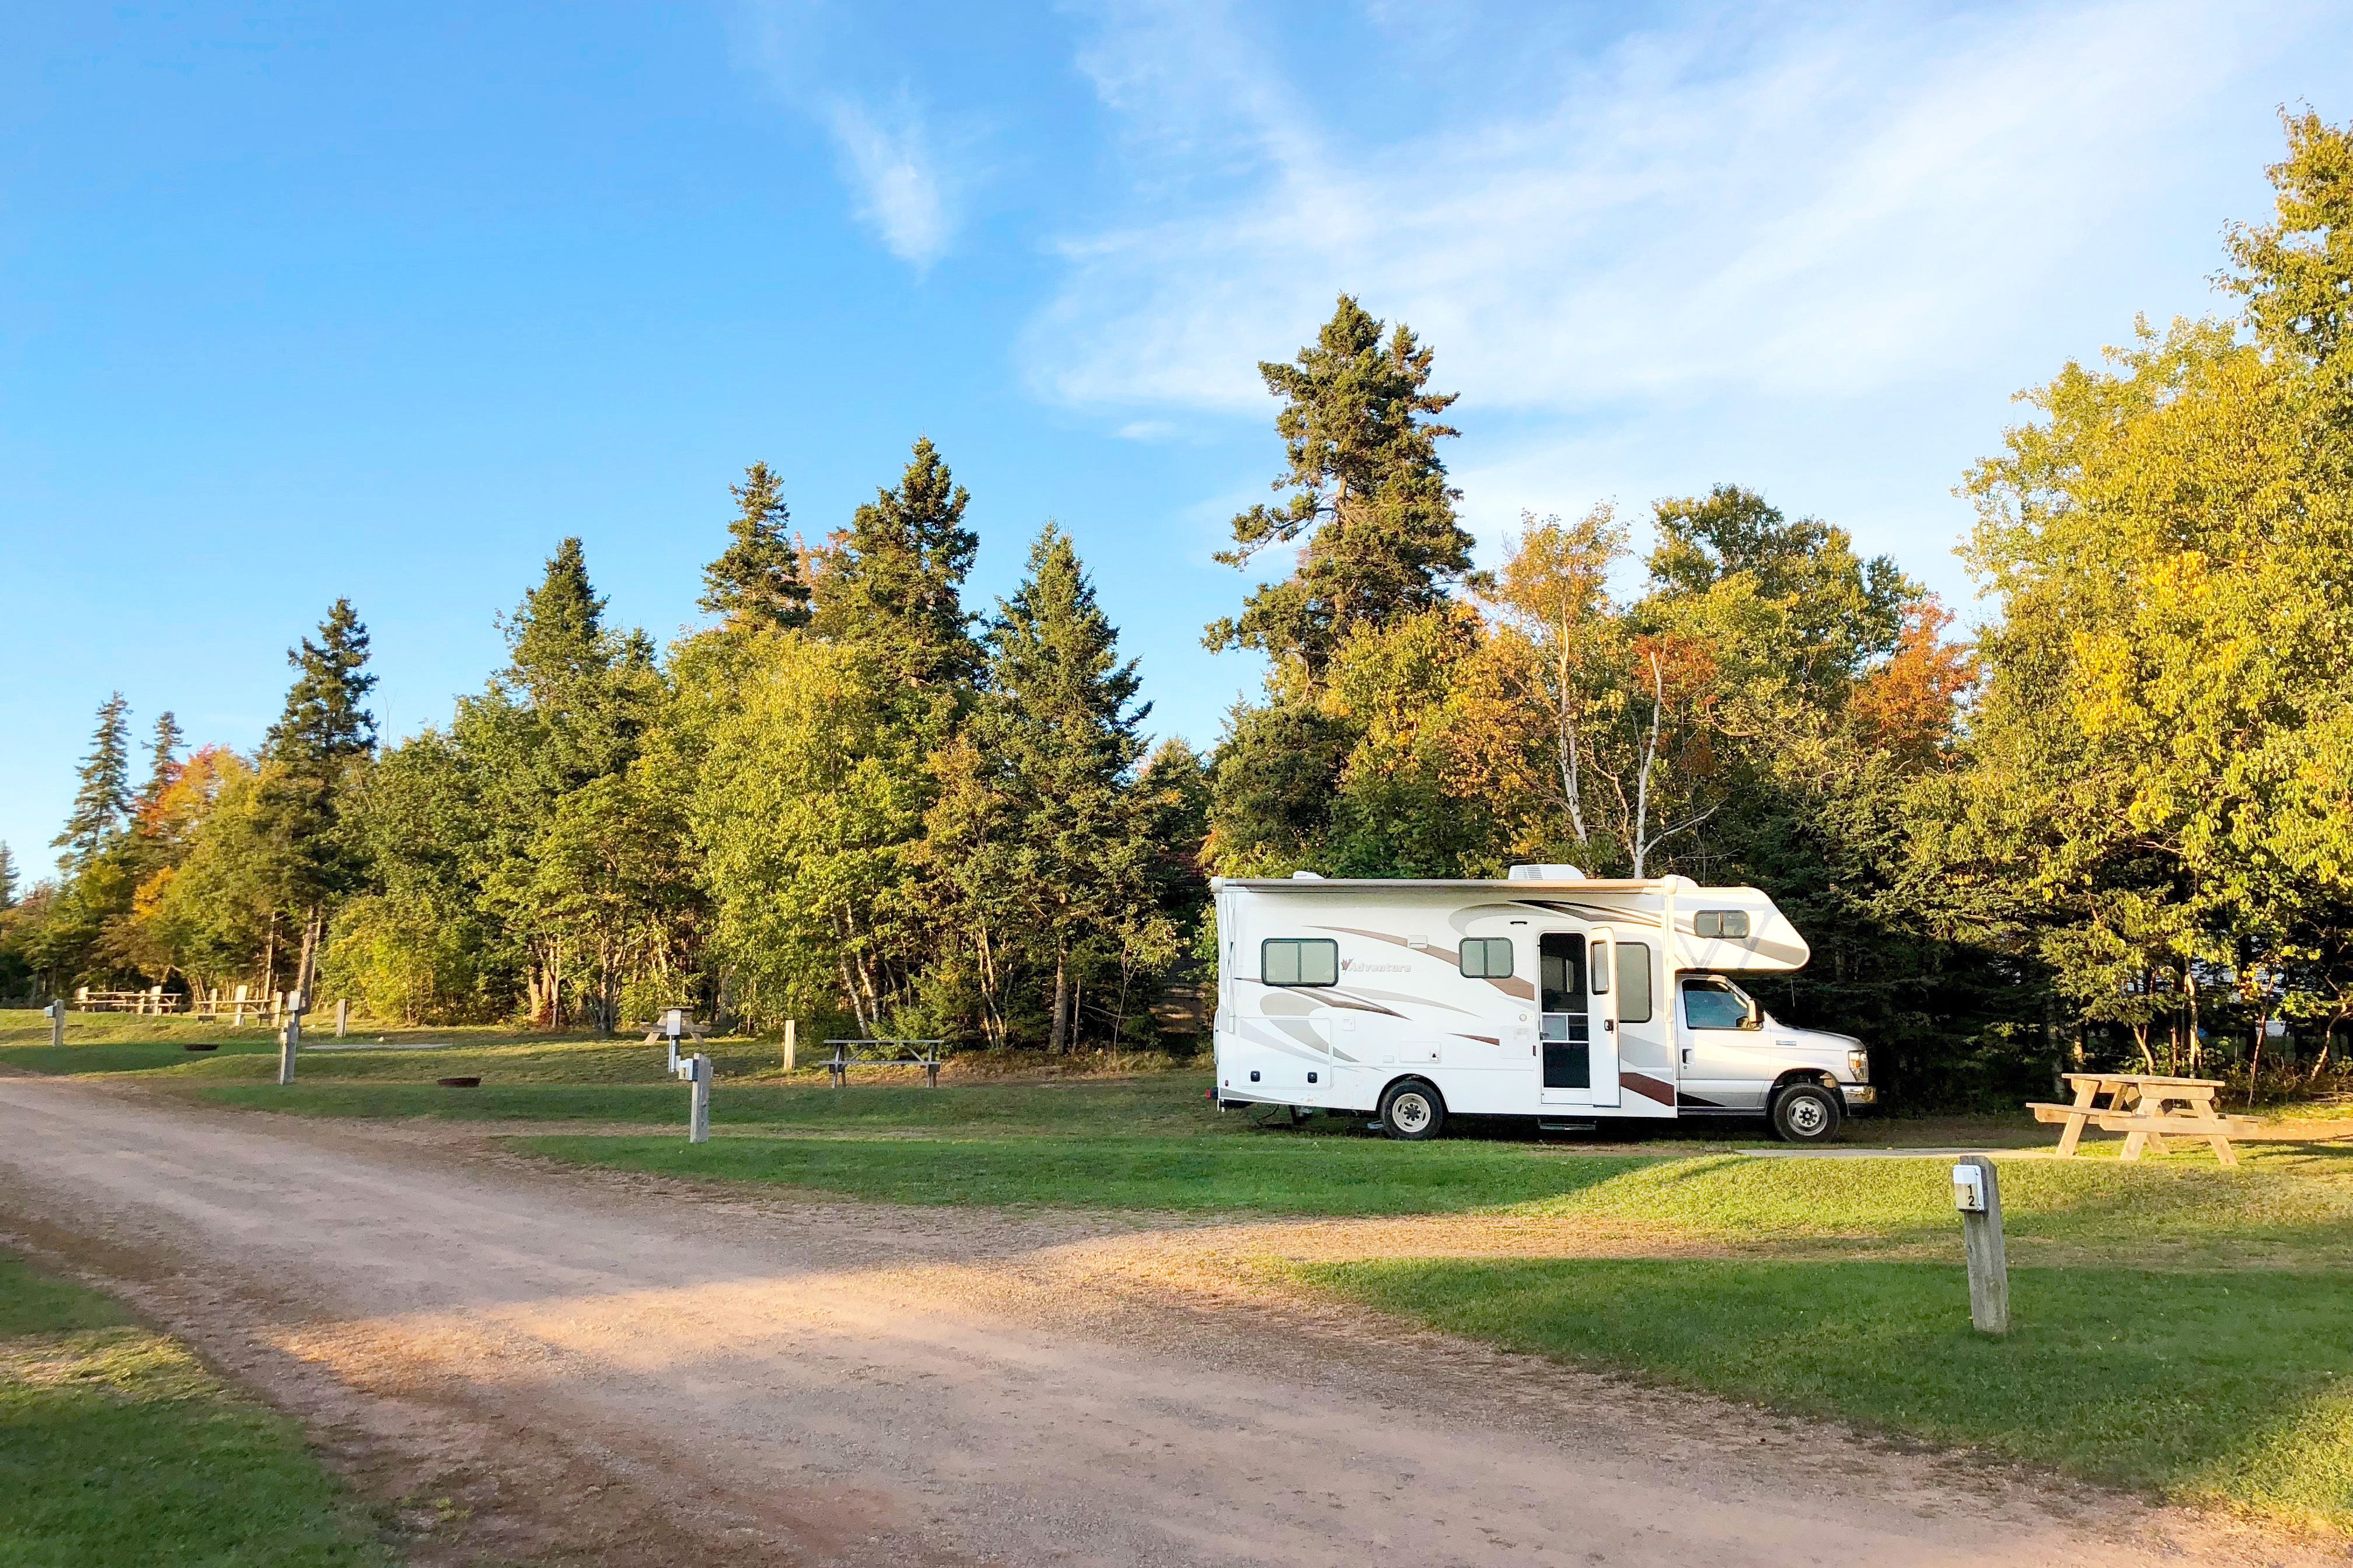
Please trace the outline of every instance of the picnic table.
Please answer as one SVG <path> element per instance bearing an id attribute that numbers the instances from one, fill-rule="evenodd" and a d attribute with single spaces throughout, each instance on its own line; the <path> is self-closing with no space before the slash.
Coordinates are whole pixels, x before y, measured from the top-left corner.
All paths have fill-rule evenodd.
<path id="1" fill-rule="evenodd" d="M 833 1088 L 845 1088 L 849 1070 L 856 1067 L 918 1066 L 925 1069 L 927 1087 L 936 1089 L 944 1054 L 939 1048 L 946 1043 L 944 1039 L 860 1039 L 834 1038 L 822 1042 L 833 1049 L 826 1064 Z M 883 1047 L 893 1054 L 881 1057 L 854 1055 L 860 1047 Z"/>
<path id="2" fill-rule="evenodd" d="M 2259 1124 L 2251 1117 L 2224 1115 L 2215 1105 L 2221 1080 L 2148 1075 L 2085 1072 L 2063 1075 L 2075 1097 L 2069 1104 L 2034 1102 L 2028 1105 L 2039 1122 L 2064 1124 L 2056 1152 L 2057 1157 L 2073 1157 L 2086 1126 L 2127 1135 L 2120 1158 L 2137 1161 L 2146 1147 L 2166 1153 L 2166 1136 L 2204 1138 L 2223 1167 L 2238 1164 L 2230 1139 L 2252 1134 Z"/>

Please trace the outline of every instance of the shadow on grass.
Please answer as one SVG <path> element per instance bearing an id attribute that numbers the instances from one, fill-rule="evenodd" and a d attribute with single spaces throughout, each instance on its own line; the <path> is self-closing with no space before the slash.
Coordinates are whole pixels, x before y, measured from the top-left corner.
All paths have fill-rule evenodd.
<path id="1" fill-rule="evenodd" d="M 1628 1164 L 1622 1157 L 1544 1158 L 1522 1149 L 1442 1143 L 1402 1145 L 1367 1141 L 1193 1138 L 1009 1138 L 973 1139 L 732 1138 L 695 1146 L 679 1138 L 567 1136 L 522 1139 L 522 1147 L 562 1160 L 628 1170 L 803 1187 L 874 1201 L 915 1205 L 1060 1205 L 1173 1212 L 1244 1211 L 1274 1215 L 1354 1216 L 1459 1213 L 1562 1195 L 1606 1182 Z"/>
<path id="2" fill-rule="evenodd" d="M 1317 1289 L 1468 1337 L 1602 1367 L 1630 1370 L 1729 1397 L 1997 1451 L 2089 1477 L 2152 1488 L 2180 1500 L 2227 1501 L 2289 1521 L 2353 1527 L 2353 1341 L 2344 1332 L 2350 1274 L 2256 1271 L 2203 1274 L 2098 1268 L 2012 1270 L 2013 1332 L 1999 1342 L 1969 1330 L 1964 1270 L 1927 1263 L 1413 1259 L 1286 1265 L 1286 1272 Z"/>
<path id="3" fill-rule="evenodd" d="M 1170 1136 L 1250 1131 L 1244 1121 L 1218 1118 L 1198 1097 L 1202 1081 L 1187 1078 L 1184 1082 L 986 1083 L 941 1089 L 863 1084 L 837 1091 L 818 1084 L 722 1082 L 712 1100 L 713 1121 L 722 1126 L 852 1131 L 1135 1132 Z M 458 1118 L 490 1121 L 636 1122 L 683 1126 L 687 1108 L 687 1089 L 672 1081 L 619 1084 L 488 1082 L 475 1090 L 451 1091 L 427 1082 L 376 1082 L 328 1078 L 306 1058 L 305 1076 L 290 1092 L 273 1084 L 207 1087 L 201 1097 L 217 1103 L 318 1116 Z M 434 1058 L 434 1071 L 512 1074 L 512 1066 Z"/>

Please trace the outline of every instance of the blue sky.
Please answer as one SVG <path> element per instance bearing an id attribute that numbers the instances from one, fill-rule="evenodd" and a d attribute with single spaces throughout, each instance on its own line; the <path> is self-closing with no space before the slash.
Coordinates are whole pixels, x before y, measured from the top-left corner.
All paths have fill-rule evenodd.
<path id="1" fill-rule="evenodd" d="M 1523 510 L 1569 513 L 1736 480 L 1852 530 L 1967 607 L 1954 483 L 2020 415 L 2010 395 L 2153 317 L 2210 310 L 2224 223 L 2263 214 L 2283 102 L 2353 117 L 2353 11 L 2338 5 L 439 5 L 19 6 L 0 26 L 0 839 L 44 871 L 98 702 L 122 689 L 142 729 L 169 707 L 196 740 L 254 744 L 282 699 L 285 648 L 346 593 L 373 629 L 387 734 L 437 721 L 500 659 L 497 628 L 560 536 L 579 533 L 616 618 L 668 637 L 693 620 L 700 565 L 721 546 L 731 479 L 755 458 L 781 468 L 797 526 L 821 536 L 931 435 L 974 492 L 977 605 L 1009 588 L 1029 535 L 1050 517 L 1073 532 L 1144 670 L 1156 728 L 1208 743 L 1254 667 L 1198 642 L 1247 584 L 1209 559 L 1232 512 L 1263 494 L 1278 455 L 1254 362 L 1295 351 L 1345 289 L 1431 340 L 1463 434 L 1449 456 L 1490 556 Z"/>

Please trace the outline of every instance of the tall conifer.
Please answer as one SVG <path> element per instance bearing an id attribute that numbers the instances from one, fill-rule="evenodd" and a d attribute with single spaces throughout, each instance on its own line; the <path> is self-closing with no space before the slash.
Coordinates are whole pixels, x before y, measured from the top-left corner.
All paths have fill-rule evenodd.
<path id="1" fill-rule="evenodd" d="M 88 867 L 112 836 L 121 828 L 132 805 L 129 781 L 128 703 L 119 690 L 100 706 L 90 752 L 82 763 L 71 814 L 63 831 L 53 841 L 53 847 L 68 850 L 59 864 L 77 872 Z"/>
<path id="2" fill-rule="evenodd" d="M 174 714 L 167 710 L 157 720 L 150 744 L 150 768 L 148 779 L 135 803 L 134 815 L 143 822 L 179 774 L 180 767 L 176 754 L 184 738 Z"/>
<path id="3" fill-rule="evenodd" d="M 835 533 L 820 554 L 820 570 L 815 584 L 815 629 L 833 640 L 861 642 L 872 647 L 897 678 L 912 687 L 958 686 L 971 681 L 980 658 L 959 595 L 978 549 L 976 536 L 962 525 L 969 497 L 928 438 L 918 439 L 899 485 L 858 509 L 849 528 Z"/>
<path id="4" fill-rule="evenodd" d="M 352 769 L 375 752 L 375 723 L 364 704 L 377 678 L 364 672 L 369 652 L 369 637 L 347 598 L 338 598 L 321 626 L 318 642 L 304 637 L 287 658 L 296 673 L 280 718 L 266 736 L 256 815 L 270 853 L 279 906 L 302 920 L 302 945 L 296 988 L 309 993 L 329 900 L 354 887 L 363 869 L 354 846 L 338 830 Z"/>
<path id="5" fill-rule="evenodd" d="M 11 850 L 5 841 L 0 841 L 0 910 L 11 910 L 17 903 L 16 891 L 18 873 Z"/>
<path id="6" fill-rule="evenodd" d="M 1438 420 L 1457 396 L 1429 390 L 1434 353 L 1401 323 L 1389 332 L 1352 298 L 1342 295 L 1333 317 L 1291 364 L 1261 362 L 1261 375 L 1283 405 L 1276 419 L 1288 462 L 1272 488 L 1293 491 L 1282 506 L 1257 505 L 1232 520 L 1234 546 L 1218 558 L 1239 568 L 1265 548 L 1307 540 L 1293 574 L 1250 595 L 1241 617 L 1213 623 L 1205 640 L 1213 648 L 1237 645 L 1260 649 L 1281 662 L 1296 660 L 1319 678 L 1336 645 L 1358 626 L 1385 626 L 1435 604 L 1470 572 L 1472 538 L 1459 524 L 1437 441 L 1458 433 Z"/>
<path id="7" fill-rule="evenodd" d="M 1143 747 L 1136 731 L 1150 707 L 1134 705 L 1140 684 L 1134 661 L 1118 660 L 1116 630 L 1103 611 L 1070 538 L 1050 522 L 1031 547 L 1027 578 L 1000 607 L 988 633 L 986 689 L 973 728 L 981 763 L 1002 797 L 1001 832 L 1013 855 L 1012 879 L 1031 900 L 1050 1001 L 1050 1047 L 1060 1052 L 1075 1039 L 1074 995 L 1080 947 L 1130 922 L 1137 904 L 1148 901 L 1149 857 L 1137 842 L 1145 823 L 1127 787 Z"/>
<path id="8" fill-rule="evenodd" d="M 728 524 L 732 543 L 704 570 L 705 590 L 699 607 L 725 617 L 730 626 L 797 626 L 810 620 L 810 590 L 803 576 L 800 560 L 788 534 L 789 513 L 783 498 L 781 479 L 762 461 L 746 468 L 744 484 L 729 487 L 739 506 L 739 515 Z"/>

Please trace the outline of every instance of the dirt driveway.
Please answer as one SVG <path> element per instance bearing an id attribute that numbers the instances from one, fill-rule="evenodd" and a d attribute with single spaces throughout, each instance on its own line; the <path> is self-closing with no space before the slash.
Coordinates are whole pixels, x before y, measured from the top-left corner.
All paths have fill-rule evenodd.
<path id="1" fill-rule="evenodd" d="M 121 1287 L 223 1365 L 303 1417 L 337 1462 L 380 1500 L 401 1496 L 418 1560 L 940 1564 L 1735 1564 L 2288 1562 L 2283 1543 L 1960 1458 L 1907 1454 L 1707 1401 L 1646 1391 L 1236 1287 L 1219 1295 L 1214 1259 L 1238 1244 L 1233 1231 L 719 1196 L 659 1182 L 555 1171 L 499 1152 L 472 1131 L 213 1112 L 119 1087 L 0 1077 L 0 1230 Z"/>

